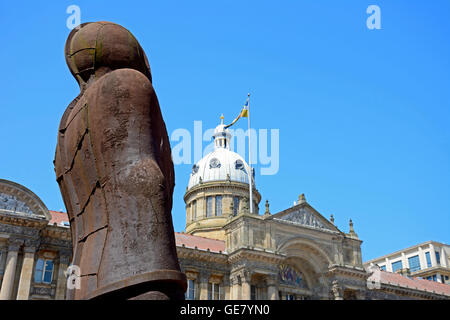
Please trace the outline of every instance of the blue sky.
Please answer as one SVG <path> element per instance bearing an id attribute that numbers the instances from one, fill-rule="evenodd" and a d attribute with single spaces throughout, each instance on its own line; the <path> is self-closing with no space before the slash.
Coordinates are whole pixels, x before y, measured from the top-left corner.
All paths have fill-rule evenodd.
<path id="1" fill-rule="evenodd" d="M 304 192 L 308 202 L 326 217 L 333 213 L 337 227 L 348 232 L 348 220 L 352 218 L 357 233 L 363 241 L 362 252 L 364 261 L 429 239 L 449 243 L 450 211 L 450 90 L 450 25 L 448 21 L 450 2 L 446 0 L 424 1 L 316 1 L 78 1 L 72 1 L 23 2 L 4 1 L 0 3 L 2 76 L 0 80 L 1 99 L 0 134 L 2 145 L 0 156 L 0 177 L 23 184 L 34 192 L 53 210 L 64 209 L 52 165 L 59 121 L 66 106 L 80 91 L 65 64 L 63 50 L 68 33 L 66 8 L 73 3 L 81 8 L 81 22 L 105 20 L 121 24 L 136 36 L 149 57 L 155 87 L 169 134 L 179 127 L 192 131 L 194 120 L 202 120 L 204 128 L 216 127 L 221 113 L 230 121 L 239 112 L 248 91 L 252 93 L 252 123 L 254 128 L 280 129 L 280 171 L 274 176 L 261 176 L 257 165 L 256 183 L 264 201 L 269 198 L 273 214 L 290 206 Z M 186 222 L 183 198 L 192 165 L 177 165 L 173 215 L 175 230 L 182 231 Z M 373 3 L 381 8 L 381 30 L 368 30 L 366 8 Z M 244 121 L 238 127 L 247 128 Z"/>

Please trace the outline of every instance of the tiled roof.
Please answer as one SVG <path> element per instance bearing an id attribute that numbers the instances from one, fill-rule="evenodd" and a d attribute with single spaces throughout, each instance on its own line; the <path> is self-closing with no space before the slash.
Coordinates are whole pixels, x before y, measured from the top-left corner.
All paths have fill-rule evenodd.
<path id="1" fill-rule="evenodd" d="M 54 225 L 56 223 L 57 226 L 64 226 L 64 222 L 69 222 L 68 216 L 67 213 L 63 212 L 49 210 L 49 211 L 51 215 L 51 219 L 48 224 L 50 225 Z"/>
<path id="2" fill-rule="evenodd" d="M 181 247 L 183 245 L 188 248 L 196 248 L 202 250 L 208 250 L 208 249 L 212 252 L 217 252 L 217 253 L 225 251 L 225 241 L 218 240 L 197 236 L 195 236 L 183 233 L 175 232 L 176 245 Z M 67 213 L 63 212 L 55 211 L 50 210 L 51 218 L 48 225 L 54 225 L 55 223 L 59 226 L 64 226 L 63 222 L 67 222 L 69 221 Z"/>
<path id="3" fill-rule="evenodd" d="M 450 285 L 428 280 L 411 277 L 407 277 L 397 273 L 381 271 L 381 283 L 386 284 L 396 285 L 402 287 L 415 289 L 423 291 L 434 292 L 438 294 L 442 294 L 450 296 Z"/>
<path id="4" fill-rule="evenodd" d="M 212 252 L 217 252 L 217 253 L 225 251 L 225 241 L 212 239 L 198 236 L 195 236 L 183 233 L 175 232 L 176 246 L 183 246 L 190 248 L 196 248 L 201 250 L 205 250 L 209 249 Z"/>

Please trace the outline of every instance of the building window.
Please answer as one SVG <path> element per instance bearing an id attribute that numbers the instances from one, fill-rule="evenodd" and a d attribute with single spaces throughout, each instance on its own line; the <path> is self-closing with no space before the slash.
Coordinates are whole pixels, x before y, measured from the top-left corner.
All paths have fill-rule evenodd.
<path id="1" fill-rule="evenodd" d="M 383 271 L 386 271 L 386 265 L 382 265 L 381 267 L 380 265 L 380 269 Z"/>
<path id="2" fill-rule="evenodd" d="M 218 216 L 222 216 L 222 195 L 221 197 L 220 195 L 215 197 L 215 215 Z"/>
<path id="3" fill-rule="evenodd" d="M 432 278 L 434 282 L 437 282 L 437 275 L 433 275 Z"/>
<path id="4" fill-rule="evenodd" d="M 217 283 L 209 283 L 208 286 L 208 300 L 220 300 L 220 285 Z"/>
<path id="5" fill-rule="evenodd" d="M 239 204 L 240 200 L 239 197 L 235 196 L 234 198 L 233 196 L 233 215 L 237 216 L 239 209 Z"/>
<path id="6" fill-rule="evenodd" d="M 53 261 L 51 260 L 38 259 L 35 270 L 35 277 L 34 279 L 35 283 L 45 283 L 50 284 L 52 281 L 54 265 L 53 266 Z"/>
<path id="7" fill-rule="evenodd" d="M 431 281 L 432 280 L 432 276 L 429 276 L 425 279 Z"/>
<path id="8" fill-rule="evenodd" d="M 197 218 L 197 202 L 198 201 L 194 200 L 191 205 L 192 206 L 191 211 L 192 209 L 192 214 L 193 220 L 196 220 Z"/>
<path id="9" fill-rule="evenodd" d="M 431 261 L 430 252 L 426 252 L 425 255 L 426 255 L 427 267 L 431 267 L 432 265 Z"/>
<path id="10" fill-rule="evenodd" d="M 409 258 L 408 259 L 409 266 L 410 272 L 412 272 L 417 271 L 421 269 L 420 265 L 419 256 L 417 255 Z"/>
<path id="11" fill-rule="evenodd" d="M 436 258 L 437 264 L 440 264 L 440 255 L 438 251 L 436 251 L 435 254 L 436 254 Z"/>
<path id="12" fill-rule="evenodd" d="M 189 279 L 187 281 L 187 290 L 185 294 L 186 301 L 187 300 L 194 300 L 195 298 L 195 280 Z"/>
<path id="13" fill-rule="evenodd" d="M 256 286 L 255 285 L 251 285 L 250 287 L 251 291 L 251 294 L 250 299 L 253 300 L 257 300 Z"/>
<path id="14" fill-rule="evenodd" d="M 296 299 L 295 295 L 291 294 L 286 294 L 286 300 L 296 300 Z"/>
<path id="15" fill-rule="evenodd" d="M 212 216 L 212 200 L 213 200 L 211 196 L 208 196 L 206 199 L 206 216 L 208 217 Z"/>
<path id="16" fill-rule="evenodd" d="M 402 263 L 402 261 L 397 261 L 393 263 L 392 264 L 392 271 L 395 272 L 398 270 L 402 269 L 403 268 Z"/>

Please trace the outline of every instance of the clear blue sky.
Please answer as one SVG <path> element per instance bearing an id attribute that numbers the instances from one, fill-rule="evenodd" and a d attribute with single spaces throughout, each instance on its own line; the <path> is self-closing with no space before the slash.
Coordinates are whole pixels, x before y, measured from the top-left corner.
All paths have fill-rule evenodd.
<path id="1" fill-rule="evenodd" d="M 423 241 L 434 240 L 449 243 L 450 211 L 450 64 L 450 24 L 448 20 L 450 4 L 449 0 L 387 1 L 261 1 L 72 1 L 28 2 L 2 1 L 0 5 L 1 78 L 0 123 L 1 150 L 0 157 L 0 177 L 23 184 L 34 192 L 53 210 L 65 209 L 54 175 L 53 164 L 58 125 L 64 110 L 80 90 L 65 65 L 63 50 L 68 33 L 66 8 L 73 3 L 81 7 L 81 22 L 104 20 L 118 23 L 129 29 L 140 42 L 149 57 L 155 87 L 169 134 L 179 127 L 193 131 L 193 120 L 202 120 L 205 128 L 215 127 L 221 112 L 229 120 L 239 112 L 248 92 L 252 92 L 252 121 L 255 128 L 280 128 L 280 171 L 274 176 L 256 176 L 257 186 L 264 200 L 270 199 L 272 213 L 290 207 L 300 193 L 305 193 L 310 204 L 327 217 L 332 213 L 340 230 L 348 231 L 348 219 L 353 218 L 356 231 L 363 241 L 362 251 L 364 261 Z M 192 165 L 177 165 L 173 217 L 176 231 L 182 231 L 186 222 L 183 198 Z M 381 7 L 381 30 L 368 30 L 366 9 L 371 3 Z M 245 122 L 237 125 L 245 128 Z"/>

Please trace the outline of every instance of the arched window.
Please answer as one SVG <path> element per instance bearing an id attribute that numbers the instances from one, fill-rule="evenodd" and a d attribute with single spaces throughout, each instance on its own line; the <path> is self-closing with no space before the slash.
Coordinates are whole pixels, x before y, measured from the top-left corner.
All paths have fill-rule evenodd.
<path id="1" fill-rule="evenodd" d="M 191 205 L 192 207 L 191 209 L 192 219 L 195 220 L 197 219 L 197 202 L 198 201 L 194 200 Z"/>
<path id="2" fill-rule="evenodd" d="M 209 195 L 206 199 L 206 216 L 208 217 L 212 216 L 212 208 L 213 210 L 212 202 L 213 198 L 210 196 Z"/>
<path id="3" fill-rule="evenodd" d="M 222 197 L 223 196 L 219 195 L 215 197 L 215 215 L 218 216 L 222 216 Z"/>
<path id="4" fill-rule="evenodd" d="M 239 205 L 240 201 L 239 197 L 235 196 L 234 198 L 233 196 L 233 215 L 237 215 L 239 211 Z"/>

